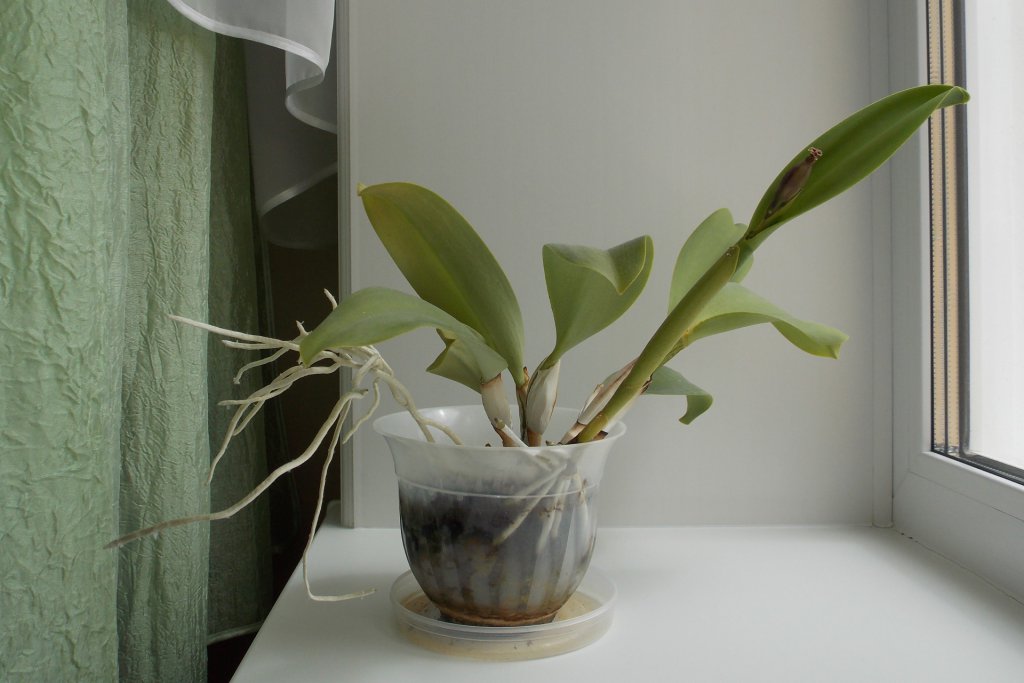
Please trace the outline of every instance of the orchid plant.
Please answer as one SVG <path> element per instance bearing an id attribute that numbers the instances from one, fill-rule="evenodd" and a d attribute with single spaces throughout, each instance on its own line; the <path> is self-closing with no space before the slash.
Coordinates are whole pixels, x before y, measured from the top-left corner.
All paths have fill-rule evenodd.
<path id="1" fill-rule="evenodd" d="M 519 305 L 503 270 L 476 232 L 450 204 L 427 189 L 406 182 L 360 187 L 358 192 L 374 230 L 418 297 L 385 288 L 365 288 L 349 297 L 300 343 L 302 361 L 309 366 L 323 351 L 371 345 L 423 326 L 437 329 L 445 348 L 426 370 L 479 391 L 487 415 L 505 445 L 541 446 L 556 400 L 561 361 L 564 353 L 617 320 L 641 294 L 651 270 L 653 250 L 651 237 L 639 237 L 608 249 L 550 243 L 542 248 L 543 265 L 556 334 L 554 348 L 530 373 L 523 359 L 523 325 Z M 966 92 L 954 86 L 928 85 L 896 93 L 854 114 L 807 145 L 786 165 L 764 193 L 748 224 L 735 223 L 728 209 L 717 210 L 695 229 L 680 250 L 672 276 L 668 315 L 636 357 L 596 387 L 575 424 L 557 443 L 597 440 L 645 393 L 683 395 L 688 405 L 681 422 L 689 423 L 711 406 L 711 396 L 665 364 L 696 340 L 754 324 L 770 323 L 793 344 L 810 354 L 835 358 L 847 336 L 831 327 L 798 319 L 743 286 L 757 248 L 779 227 L 856 184 L 888 159 L 936 109 L 966 101 Z M 514 385 L 521 420 L 518 435 L 509 429 L 511 411 L 502 382 L 506 370 Z"/>
<path id="2" fill-rule="evenodd" d="M 241 432 L 267 400 L 283 393 L 302 377 L 351 369 L 353 389 L 341 397 L 306 451 L 277 469 L 246 497 L 227 510 L 167 522 L 123 536 L 110 547 L 183 523 L 228 518 L 266 490 L 278 477 L 308 461 L 324 441 L 329 442 L 317 509 L 321 505 L 327 469 L 340 443 L 347 441 L 378 407 L 383 386 L 414 416 L 428 442 L 434 440 L 433 430 L 460 444 L 453 430 L 419 415 L 412 398 L 373 345 L 422 327 L 436 330 L 444 347 L 426 371 L 462 384 L 478 393 L 494 431 L 504 446 L 541 446 L 547 443 L 576 443 L 601 439 L 644 393 L 685 396 L 686 410 L 680 421 L 689 424 L 711 406 L 711 395 L 665 364 L 699 339 L 755 324 L 770 323 L 789 341 L 807 353 L 836 359 L 847 335 L 829 326 L 796 318 L 743 285 L 757 249 L 780 226 L 845 191 L 883 164 L 937 109 L 966 102 L 969 94 L 954 85 L 927 85 L 895 93 L 857 112 L 801 148 L 767 188 L 747 224 L 736 223 L 728 209 L 716 210 L 693 231 L 678 253 L 672 275 L 667 316 L 633 358 L 595 387 L 573 426 L 558 439 L 544 440 L 556 401 L 562 357 L 575 346 L 613 323 L 637 300 L 651 273 L 654 243 L 645 235 L 607 249 L 550 243 L 542 248 L 543 267 L 556 333 L 553 348 L 531 371 L 524 358 L 524 330 L 520 307 L 507 277 L 490 250 L 458 211 L 431 190 L 409 183 L 386 183 L 357 189 L 374 231 L 417 295 L 380 287 L 363 288 L 338 303 L 328 294 L 333 310 L 321 324 L 291 340 L 280 340 L 221 329 L 178 317 L 179 321 L 227 337 L 225 343 L 238 349 L 274 352 L 241 368 L 240 374 L 293 353 L 299 360 L 246 399 L 227 401 L 238 407 L 221 449 L 212 462 L 210 478 L 232 437 Z M 343 427 L 354 403 L 372 392 L 372 406 L 349 430 Z M 504 377 L 510 377 L 518 410 L 518 431 L 514 427 Z"/>

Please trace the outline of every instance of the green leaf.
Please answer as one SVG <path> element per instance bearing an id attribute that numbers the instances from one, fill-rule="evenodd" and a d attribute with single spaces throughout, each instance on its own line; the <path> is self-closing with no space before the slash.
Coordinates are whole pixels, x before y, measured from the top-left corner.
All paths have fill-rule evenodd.
<path id="1" fill-rule="evenodd" d="M 849 338 L 843 332 L 822 324 L 798 319 L 750 290 L 737 283 L 729 283 L 705 306 L 698 319 L 684 335 L 673 354 L 699 339 L 755 324 L 770 323 L 787 339 L 805 352 L 822 357 L 838 358 L 840 347 Z"/>
<path id="2" fill-rule="evenodd" d="M 568 350 L 611 324 L 629 308 L 643 290 L 649 276 L 653 260 L 653 240 L 648 236 L 642 236 L 606 250 L 582 246 L 550 244 L 544 246 L 542 252 L 546 283 L 556 329 L 556 341 L 554 349 L 539 369 L 551 366 Z"/>
<path id="3" fill-rule="evenodd" d="M 898 92 L 874 103 L 852 115 L 800 149 L 789 164 L 785 166 L 764 194 L 751 218 L 749 238 L 755 248 L 773 231 L 784 223 L 841 193 L 861 180 L 882 164 L 939 108 L 965 103 L 969 98 L 968 93 L 959 87 L 947 85 L 926 85 Z M 807 156 L 810 146 L 821 150 L 822 157 L 812 165 L 810 174 L 799 193 L 771 215 L 767 214 L 785 176 Z"/>
<path id="4" fill-rule="evenodd" d="M 650 384 L 644 393 L 654 395 L 682 395 L 687 397 L 687 409 L 685 414 L 680 418 L 680 422 L 688 425 L 710 407 L 713 401 L 712 396 L 704 390 L 692 383 L 675 370 L 666 366 L 662 366 L 652 375 Z"/>
<path id="5" fill-rule="evenodd" d="M 444 340 L 453 339 L 464 345 L 466 362 L 472 363 L 471 370 L 475 373 L 478 385 L 500 374 L 506 367 L 504 359 L 495 351 L 489 347 L 479 333 L 433 305 L 409 294 L 386 288 L 375 287 L 361 290 L 345 298 L 329 316 L 300 342 L 300 354 L 303 362 L 309 364 L 316 355 L 324 349 L 354 347 L 374 344 L 422 327 L 431 327 L 439 330 Z"/>
<path id="6" fill-rule="evenodd" d="M 431 373 L 462 384 L 479 393 L 481 384 L 476 362 L 466 344 L 438 329 L 440 335 L 446 347 L 426 370 Z"/>
<path id="7" fill-rule="evenodd" d="M 389 183 L 360 188 L 360 193 L 367 215 L 381 241 L 398 267 L 419 296 L 480 333 L 489 345 L 503 356 L 517 385 L 525 382 L 523 354 L 523 326 L 520 308 L 508 279 L 493 255 L 469 223 L 444 199 L 427 189 L 410 183 Z"/>
<path id="8" fill-rule="evenodd" d="M 723 208 L 713 213 L 698 226 L 685 242 L 678 255 L 674 269 L 670 288 L 669 311 L 672 311 L 689 291 L 722 256 L 724 252 L 737 243 L 746 232 L 746 226 L 734 223 L 730 212 Z"/>

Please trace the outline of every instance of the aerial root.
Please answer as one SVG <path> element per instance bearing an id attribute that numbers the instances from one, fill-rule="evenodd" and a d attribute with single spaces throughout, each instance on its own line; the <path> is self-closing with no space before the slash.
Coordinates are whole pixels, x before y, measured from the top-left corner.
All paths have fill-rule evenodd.
<path id="1" fill-rule="evenodd" d="M 200 521 L 214 521 L 229 518 L 251 503 L 280 477 L 308 461 L 319 447 L 330 429 L 339 418 L 344 420 L 344 414 L 354 398 L 362 397 L 360 392 L 349 392 L 338 401 L 310 444 L 302 454 L 290 461 L 281 465 L 272 472 L 248 494 L 235 504 L 221 511 L 166 521 L 122 536 L 107 544 L 105 548 L 115 548 L 137 539 L 171 528 Z"/>
<path id="2" fill-rule="evenodd" d="M 338 449 L 339 441 L 343 443 L 349 439 L 355 431 L 356 427 L 345 434 L 344 439 L 340 439 L 344 421 L 344 417 L 336 421 L 326 457 L 321 470 L 318 492 L 318 496 L 307 541 L 302 554 L 302 567 L 303 581 L 308 597 L 314 601 L 327 602 L 336 602 L 362 598 L 374 593 L 376 589 L 369 589 L 336 595 L 320 595 L 313 592 L 309 581 L 308 570 L 308 554 L 312 546 L 316 530 L 316 523 L 319 518 L 325 494 L 326 482 L 330 466 Z M 375 404 L 379 399 L 379 393 L 375 386 Z"/>
<path id="3" fill-rule="evenodd" d="M 407 388 L 395 377 L 392 369 L 372 345 L 340 349 L 328 349 L 318 354 L 308 366 L 298 363 L 285 369 L 270 382 L 245 398 L 222 401 L 223 405 L 237 406 L 220 448 L 211 461 L 208 481 L 212 480 L 216 467 L 227 451 L 232 439 L 243 431 L 268 400 L 284 393 L 301 379 L 309 376 L 331 374 L 343 368 L 354 369 L 354 388 L 339 399 L 308 446 L 300 455 L 275 469 L 249 493 L 233 505 L 220 511 L 170 520 L 125 534 L 107 544 L 104 548 L 116 548 L 138 539 L 169 529 L 197 522 L 209 522 L 230 518 L 255 500 L 279 478 L 309 461 L 330 433 L 327 456 L 321 474 L 316 510 L 303 557 L 303 575 L 308 595 L 315 600 L 338 601 L 362 597 L 374 591 L 368 590 L 341 595 L 321 596 L 313 594 L 308 581 L 307 559 L 323 502 L 327 472 L 340 444 L 348 442 L 359 428 L 369 421 L 381 404 L 381 383 L 388 387 L 399 406 L 408 411 L 429 441 L 434 441 L 430 429 L 440 432 L 457 444 L 463 444 L 456 433 L 447 426 L 426 418 L 419 413 Z M 289 352 L 299 352 L 299 343 L 307 331 L 298 322 L 299 336 L 292 340 L 283 340 L 233 331 L 178 316 L 171 316 L 175 321 L 225 337 L 224 343 L 233 348 L 254 351 L 275 350 L 272 354 L 242 366 L 234 378 L 237 383 L 245 372 L 277 360 Z M 354 404 L 373 389 L 373 403 L 348 431 L 344 431 L 344 423 Z M 361 388 L 362 383 L 371 380 L 371 389 Z M 333 307 L 337 305 L 333 297 L 325 292 Z"/>

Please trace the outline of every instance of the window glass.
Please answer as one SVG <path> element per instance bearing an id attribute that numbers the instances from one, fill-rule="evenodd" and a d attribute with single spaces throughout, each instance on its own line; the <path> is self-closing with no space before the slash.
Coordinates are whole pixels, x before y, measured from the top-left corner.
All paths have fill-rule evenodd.
<path id="1" fill-rule="evenodd" d="M 1024 308 L 1024 154 L 1024 123 L 1019 113 L 1024 110 L 1024 2 L 1018 0 L 928 0 L 929 81 L 963 84 L 973 95 L 968 107 L 946 109 L 930 123 L 933 322 L 933 443 L 935 450 L 1024 482 Z"/>
<path id="2" fill-rule="evenodd" d="M 968 117 L 967 136 L 968 162 L 969 286 L 968 303 L 970 338 L 969 361 L 970 369 L 968 450 L 1024 469 L 1024 450 L 1021 446 L 1024 420 L 1024 153 L 1024 122 L 1024 5 L 1018 0 L 985 0 L 967 3 L 965 18 L 966 77 L 974 97 Z"/>

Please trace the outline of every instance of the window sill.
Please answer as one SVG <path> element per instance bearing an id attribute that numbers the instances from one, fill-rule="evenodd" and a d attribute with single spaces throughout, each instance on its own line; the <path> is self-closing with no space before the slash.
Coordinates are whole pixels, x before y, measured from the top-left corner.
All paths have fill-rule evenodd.
<path id="1" fill-rule="evenodd" d="M 345 603 L 317 603 L 306 599 L 300 569 L 293 575 L 233 679 L 241 683 L 289 680 L 383 682 L 421 680 L 469 681 L 574 680 L 598 681 L 691 679 L 696 680 L 956 680 L 1017 681 L 1024 666 L 1024 606 L 968 572 L 892 530 L 863 527 L 694 527 L 601 529 L 594 563 L 617 584 L 619 595 L 613 626 L 599 642 L 576 652 L 544 660 L 501 664 L 448 658 L 418 648 L 403 638 L 391 614 L 388 593 L 392 581 L 406 569 L 398 529 L 341 529 L 336 506 L 331 509 L 310 553 L 310 578 L 315 592 L 345 592 L 374 586 L 378 592 L 366 599 Z"/>
<path id="2" fill-rule="evenodd" d="M 1024 504 L 1024 487 L 947 457 L 927 452 L 911 455 L 908 467 L 895 492 L 894 513 L 896 528 L 962 566 L 970 568 L 1019 600 L 1024 601 Z"/>

